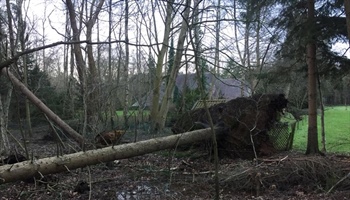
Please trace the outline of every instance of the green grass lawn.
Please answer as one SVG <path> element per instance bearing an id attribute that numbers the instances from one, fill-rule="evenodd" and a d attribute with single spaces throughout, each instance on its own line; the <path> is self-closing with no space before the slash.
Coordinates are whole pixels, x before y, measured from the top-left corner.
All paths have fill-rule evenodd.
<path id="1" fill-rule="evenodd" d="M 325 124 L 326 144 L 326 148 L 327 152 L 340 152 L 344 153 L 345 152 L 350 153 L 350 106 L 344 107 L 346 106 L 338 106 L 336 107 L 325 107 Z M 296 129 L 294 138 L 293 149 L 304 151 L 306 150 L 307 139 L 308 125 L 307 121 L 307 116 L 304 116 L 304 119 L 300 122 L 298 124 Z M 321 143 L 321 127 L 320 114 L 318 117 L 318 132 L 319 136 L 318 136 L 320 147 L 319 145 L 320 150 L 322 148 Z"/>
<path id="2" fill-rule="evenodd" d="M 140 114 L 138 112 L 138 111 L 139 110 L 128 110 L 128 116 L 132 116 Z M 116 116 L 121 117 L 123 116 L 123 110 L 120 110 L 116 111 Z M 151 112 L 148 110 L 144 110 L 142 111 L 143 115 L 147 115 Z"/>

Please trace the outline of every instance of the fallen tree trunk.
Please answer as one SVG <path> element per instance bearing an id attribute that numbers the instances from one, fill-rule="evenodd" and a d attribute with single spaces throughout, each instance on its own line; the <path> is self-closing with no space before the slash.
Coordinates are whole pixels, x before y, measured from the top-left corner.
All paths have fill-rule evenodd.
<path id="1" fill-rule="evenodd" d="M 84 143 L 84 138 L 66 123 L 57 115 L 52 111 L 39 99 L 20 81 L 9 71 L 8 72 L 7 68 L 3 68 L 2 70 L 1 68 L 1 74 L 2 74 L 10 79 L 15 86 L 22 91 L 22 93 L 26 95 L 28 99 L 44 113 L 46 114 L 48 118 L 54 122 L 62 129 L 67 133 L 77 142 L 81 145 L 85 144 Z"/>
<path id="2" fill-rule="evenodd" d="M 26 161 L 10 165 L 0 166 L 0 184 L 10 182 L 21 180 L 25 180 L 34 176 L 40 175 L 44 175 L 67 171 L 91 165 L 112 161 L 118 159 L 123 159 L 141 155 L 161 150 L 173 148 L 179 145 L 187 144 L 202 140 L 209 140 L 212 136 L 212 132 L 210 128 L 190 132 L 142 141 L 136 143 L 132 143 L 99 149 L 82 152 L 79 152 L 58 157 L 57 156 L 30 161 Z"/>

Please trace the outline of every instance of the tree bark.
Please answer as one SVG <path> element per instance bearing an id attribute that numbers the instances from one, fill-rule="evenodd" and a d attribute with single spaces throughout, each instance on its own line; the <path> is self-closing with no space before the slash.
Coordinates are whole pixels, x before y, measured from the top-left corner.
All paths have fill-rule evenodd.
<path id="1" fill-rule="evenodd" d="M 167 2 L 167 7 L 166 11 L 167 15 L 165 21 L 165 25 L 163 39 L 162 46 L 160 52 L 159 51 L 156 67 L 156 72 L 153 87 L 152 104 L 151 113 L 150 115 L 153 123 L 152 125 L 152 129 L 155 130 L 159 129 L 159 126 L 157 120 L 159 113 L 159 107 L 160 93 L 162 77 L 163 65 L 164 58 L 168 48 L 169 42 L 169 37 L 171 29 L 171 24 L 173 20 L 172 17 L 173 10 L 172 6 L 173 0 L 171 0 Z"/>
<path id="2" fill-rule="evenodd" d="M 123 111 L 124 121 L 124 127 L 127 128 L 128 126 L 128 114 L 129 100 L 128 102 L 129 96 L 129 53 L 129 38 L 128 34 L 129 28 L 128 30 L 129 10 L 129 5 L 128 1 L 125 1 L 125 31 L 125 63 L 123 71 L 124 75 L 125 87 L 124 107 Z"/>
<path id="3" fill-rule="evenodd" d="M 67 171 L 87 166 L 115 160 L 128 158 L 166 149 L 175 148 L 179 145 L 187 144 L 202 140 L 210 139 L 212 131 L 210 128 L 190 132 L 142 141 L 139 142 L 109 147 L 100 149 L 74 153 L 58 157 L 57 156 L 31 161 L 26 161 L 10 165 L 0 166 L 0 184 L 10 182 L 27 179 L 39 174 L 43 175 Z"/>
<path id="4" fill-rule="evenodd" d="M 4 99 L 4 103 L 3 101 L 1 93 L 0 96 L 0 154 L 6 154 L 9 152 L 10 148 L 10 144 L 8 138 L 7 130 L 8 124 L 8 116 L 11 99 L 13 88 L 11 84 L 8 88 L 6 96 Z"/>
<path id="5" fill-rule="evenodd" d="M 23 21 L 24 15 L 22 14 L 22 10 L 23 0 L 19 0 L 21 1 L 17 1 L 18 7 L 17 6 L 18 30 L 17 35 L 18 35 L 20 46 L 21 51 L 24 52 L 26 49 L 26 41 L 27 43 L 26 34 L 26 24 L 24 20 Z M 30 106 L 28 98 L 25 98 L 25 112 L 27 127 L 26 131 L 28 135 L 27 136 L 31 137 L 33 136 L 31 122 L 31 115 Z M 28 66 L 27 62 L 28 56 L 23 56 L 22 59 L 23 71 L 24 85 L 29 88 L 28 83 Z M 45 63 L 45 59 L 43 56 L 43 63 Z M 45 64 L 44 66 L 44 71 L 45 69 Z"/>
<path id="6" fill-rule="evenodd" d="M 214 67 L 213 72 L 215 76 L 219 75 L 220 73 L 220 56 L 219 58 L 220 52 L 220 36 L 221 28 L 220 24 L 221 18 L 221 0 L 218 0 L 217 2 L 216 15 L 216 19 L 217 21 L 215 25 L 215 48 L 214 63 Z M 210 85 L 209 96 L 208 94 L 208 99 L 212 99 L 212 96 L 214 92 L 214 87 L 217 80 L 216 78 L 212 78 Z M 198 13 L 198 10 L 197 11 Z"/>
<path id="7" fill-rule="evenodd" d="M 174 90 L 176 78 L 179 70 L 181 66 L 181 60 L 183 53 L 184 47 L 184 43 L 187 35 L 190 10 L 191 0 L 186 0 L 186 6 L 183 13 L 183 20 L 181 26 L 181 28 L 177 45 L 177 50 L 175 56 L 174 63 L 170 73 L 167 86 L 163 97 L 162 102 L 157 118 L 157 124 L 159 127 L 159 129 L 163 129 L 165 125 L 165 123 L 169 108 L 169 105 L 172 99 L 172 95 Z"/>
<path id="8" fill-rule="evenodd" d="M 61 119 L 53 112 L 39 99 L 21 82 L 10 72 L 5 68 L 4 67 L 1 71 L 1 75 L 2 74 L 10 79 L 13 84 L 25 94 L 30 101 L 35 105 L 53 121 L 61 128 L 65 131 L 76 141 L 81 145 L 85 144 L 84 143 L 84 138 L 67 124 Z"/>
<path id="9" fill-rule="evenodd" d="M 8 120 L 9 110 L 13 88 L 11 84 L 9 84 L 7 91 L 6 98 L 4 98 L 0 93 L 0 154 L 6 154 L 9 152 L 10 148 L 10 144 L 8 138 L 7 130 L 8 124 Z M 15 44 L 15 40 L 12 22 L 12 18 L 10 5 L 10 1 L 6 0 L 7 15 L 8 25 L 8 32 L 10 44 L 10 49 L 11 57 L 13 57 L 16 49 Z M 6 52 L 8 48 L 8 44 L 4 45 L 4 44 L 0 46 L 0 51 L 2 52 Z M 0 60 L 6 59 L 5 55 L 0 55 Z M 0 87 L 5 88 L 4 84 Z M 3 29 L 2 25 L 1 23 L 0 28 Z"/>
<path id="10" fill-rule="evenodd" d="M 87 106 L 87 122 L 93 130 L 95 127 L 92 125 L 96 125 L 98 121 L 98 117 L 100 101 L 98 97 L 100 96 L 98 88 L 98 76 L 96 64 L 93 53 L 93 48 L 92 44 L 87 44 L 87 52 L 88 64 L 89 74 L 85 77 L 89 77 L 87 81 L 87 97 L 86 101 L 89 106 Z M 99 14 L 105 1 L 104 0 L 100 0 L 96 6 L 95 4 L 95 0 L 93 5 L 91 5 L 89 15 L 89 19 L 86 24 L 86 37 L 89 42 L 92 42 L 92 30 L 97 20 Z M 86 8 L 87 10 L 87 5 Z"/>
<path id="11" fill-rule="evenodd" d="M 349 43 L 350 45 L 350 1 L 348 0 L 344 0 L 345 11 L 346 17 L 346 23 L 348 35 Z"/>
<path id="12" fill-rule="evenodd" d="M 314 0 L 308 0 L 308 17 L 309 29 L 307 49 L 307 53 L 308 75 L 308 137 L 306 154 L 315 154 L 319 153 L 318 141 L 317 120 L 317 105 L 316 98 L 317 100 L 316 87 L 316 54 L 315 33 L 314 26 L 315 22 L 314 17 L 315 13 Z"/>

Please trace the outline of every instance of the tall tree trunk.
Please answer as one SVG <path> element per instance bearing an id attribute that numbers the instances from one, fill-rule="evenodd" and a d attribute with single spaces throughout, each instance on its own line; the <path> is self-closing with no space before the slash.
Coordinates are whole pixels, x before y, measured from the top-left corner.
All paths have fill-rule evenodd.
<path id="1" fill-rule="evenodd" d="M 238 38 L 238 22 L 234 22 L 234 34 L 236 50 L 242 65 L 244 66 L 245 64 L 245 59 L 242 54 L 240 48 L 240 44 Z M 238 9 L 236 4 L 237 2 L 238 1 L 234 0 L 233 5 L 233 9 L 234 17 L 236 20 L 237 16 L 237 11 Z M 240 87 L 241 96 L 243 97 L 244 95 L 244 91 L 245 85 L 243 81 L 241 79 L 240 84 L 241 82 Z"/>
<path id="2" fill-rule="evenodd" d="M 129 10 L 129 5 L 128 1 L 125 1 L 125 31 L 125 58 L 124 71 L 123 69 L 124 74 L 125 88 L 124 106 L 123 113 L 125 126 L 123 127 L 127 128 L 128 126 L 128 112 L 129 100 L 128 102 L 129 94 L 129 79 L 128 81 L 129 75 L 129 39 L 128 34 L 129 30 L 128 26 Z"/>
<path id="3" fill-rule="evenodd" d="M 210 113 L 208 107 L 205 97 L 206 95 L 205 86 L 202 80 L 203 79 L 202 75 L 203 75 L 204 66 L 201 66 L 200 61 L 201 63 L 201 46 L 200 48 L 201 43 L 198 38 L 199 38 L 199 28 L 194 26 L 194 36 L 190 30 L 189 32 L 190 38 L 190 42 L 194 50 L 194 54 L 196 74 L 198 86 L 200 91 L 201 99 L 204 100 L 203 102 L 209 125 L 212 132 L 212 144 L 213 144 L 212 148 L 214 153 L 215 173 L 214 179 L 215 181 L 215 197 L 214 199 L 218 200 L 220 192 L 218 172 L 219 168 L 218 146 L 216 138 L 216 133 L 214 127 L 213 121 Z M 219 40 L 216 38 L 216 41 L 215 59 L 216 64 L 218 65 L 219 61 L 218 49 L 219 47 Z M 198 5 L 194 7 L 194 12 L 195 18 L 198 13 L 198 6 L 199 2 L 198 0 L 194 0 L 194 5 Z M 220 17 L 220 4 L 220 0 L 218 0 L 217 17 L 218 21 L 216 22 L 219 23 Z M 215 33 L 218 38 L 220 36 L 218 32 Z M 217 25 L 216 30 L 217 31 L 219 30 L 219 25 Z M 219 67 L 214 65 L 214 73 L 216 73 L 215 67 Z M 197 23 L 196 19 L 194 23 Z"/>
<path id="4" fill-rule="evenodd" d="M 80 44 L 74 44 L 74 53 L 76 61 L 79 78 L 81 85 L 81 89 L 83 98 L 84 112 L 84 120 L 83 135 L 85 135 L 87 123 L 92 124 L 96 124 L 96 116 L 98 107 L 95 101 L 98 96 L 96 86 L 97 88 L 97 72 L 95 62 L 93 55 L 92 45 L 87 43 L 87 53 L 89 69 L 89 83 L 87 80 L 86 66 Z M 89 42 L 91 42 L 92 29 L 94 25 L 101 10 L 104 0 L 100 0 L 97 5 L 91 5 L 89 16 L 87 16 L 88 20 L 86 23 L 86 37 Z M 79 29 L 77 24 L 75 10 L 74 5 L 71 0 L 66 1 L 67 8 L 69 12 L 70 22 L 73 34 L 72 41 L 80 41 L 80 34 L 81 30 Z M 83 15 L 83 7 L 80 14 Z M 83 23 L 81 19 L 80 24 Z M 82 6 L 84 3 L 82 1 Z"/>
<path id="5" fill-rule="evenodd" d="M 28 38 L 26 38 L 26 24 L 24 20 L 23 21 L 24 15 L 23 17 L 22 10 L 23 0 L 19 0 L 21 1 L 17 1 L 18 11 L 17 9 L 18 27 L 18 34 L 20 45 L 21 50 L 23 53 L 26 49 L 26 43 Z M 26 123 L 27 127 L 25 130 L 29 137 L 32 137 L 33 133 L 32 135 L 31 116 L 29 100 L 25 96 L 25 109 Z M 28 85 L 28 67 L 27 63 L 28 55 L 22 56 L 23 71 L 24 83 L 26 87 L 30 87 Z"/>
<path id="6" fill-rule="evenodd" d="M 263 64 L 261 61 L 261 56 L 260 51 L 261 51 L 260 47 L 261 35 L 260 37 L 261 25 L 262 27 L 260 19 L 261 15 L 261 11 L 258 7 L 256 11 L 255 9 L 256 16 L 257 14 L 256 21 L 256 38 L 255 36 L 256 44 L 255 52 L 256 54 L 256 66 L 253 67 L 253 74 L 255 74 L 256 74 L 259 69 L 262 70 Z M 256 87 L 257 88 L 259 82 L 255 75 L 251 76 L 251 80 L 252 88 L 254 88 L 253 90 L 254 92 Z"/>
<path id="7" fill-rule="evenodd" d="M 73 46 L 74 55 L 76 63 L 80 85 L 80 89 L 82 96 L 83 100 L 84 114 L 83 118 L 84 118 L 82 133 L 84 136 L 86 131 L 87 105 L 86 100 L 87 96 L 87 92 L 86 73 L 86 64 L 84 60 L 81 48 L 79 43 L 74 43 Z M 81 40 L 80 39 L 80 29 L 78 29 L 78 25 L 76 19 L 76 15 L 74 5 L 71 0 L 66 0 L 66 5 L 69 13 L 70 23 L 72 31 L 72 41 L 76 42 Z"/>
<path id="8" fill-rule="evenodd" d="M 254 76 L 254 69 L 251 65 L 251 59 L 250 61 L 251 56 L 250 47 L 250 31 L 252 19 L 251 18 L 252 13 L 251 12 L 251 3 L 252 2 L 248 1 L 246 3 L 246 8 L 247 16 L 245 25 L 244 42 L 244 57 L 243 55 L 246 65 L 246 66 L 248 73 L 248 80 L 247 80 L 250 84 L 251 92 L 252 96 L 255 92 L 255 88 L 253 80 Z"/>
<path id="9" fill-rule="evenodd" d="M 87 111 L 88 120 L 87 122 L 90 126 L 90 128 L 96 131 L 96 127 L 92 126 L 98 124 L 98 113 L 100 113 L 99 106 L 100 105 L 99 100 L 98 80 L 98 76 L 96 64 L 93 53 L 93 48 L 92 44 L 87 44 L 87 48 L 88 66 L 89 72 L 88 76 L 89 78 L 87 84 L 87 90 L 88 94 L 87 103 L 88 104 Z M 101 10 L 104 3 L 104 0 L 100 0 L 98 4 L 97 5 L 93 4 L 90 8 L 89 19 L 86 26 L 86 37 L 89 42 L 92 42 L 92 30 L 97 20 L 97 18 Z M 87 5 L 86 8 L 87 10 Z"/>
<path id="10" fill-rule="evenodd" d="M 85 81 L 86 67 L 83 56 L 81 48 L 79 43 L 74 43 L 73 45 L 74 53 L 76 61 L 77 68 L 79 79 L 81 83 L 82 86 L 82 90 L 84 90 Z M 69 14 L 70 22 L 73 34 L 72 37 L 72 41 L 80 41 L 80 31 L 78 28 L 77 22 L 76 19 L 76 15 L 74 5 L 71 0 L 66 0 L 67 10 L 68 8 Z"/>
<path id="11" fill-rule="evenodd" d="M 161 107 L 160 107 L 157 119 L 157 124 L 159 129 L 163 129 L 165 125 L 166 119 L 168 112 L 169 106 L 172 100 L 172 96 L 175 85 L 176 78 L 178 74 L 178 72 L 181 66 L 181 60 L 183 53 L 184 48 L 184 44 L 187 34 L 188 28 L 189 16 L 191 8 L 190 6 L 191 4 L 191 0 L 186 0 L 185 8 L 183 14 L 183 20 L 181 25 L 181 29 L 179 35 L 176 54 L 175 53 L 174 65 L 169 76 L 169 80 L 163 97 Z"/>
<path id="12" fill-rule="evenodd" d="M 319 153 L 318 141 L 317 120 L 317 103 L 316 98 L 317 100 L 316 87 L 316 55 L 315 32 L 315 21 L 314 17 L 315 13 L 314 0 L 308 0 L 308 36 L 307 53 L 308 75 L 308 137 L 306 154 L 315 154 Z"/>
<path id="13" fill-rule="evenodd" d="M 0 94 L 0 155 L 6 154 L 9 152 L 10 148 L 10 144 L 8 138 L 7 130 L 8 124 L 8 118 L 9 110 L 11 99 L 13 88 L 11 84 L 9 84 L 9 85 L 7 88 L 7 92 L 4 99 L 3 97 L 4 96 Z"/>
<path id="14" fill-rule="evenodd" d="M 63 60 L 64 87 L 68 95 L 65 95 L 64 100 L 63 115 L 67 117 L 71 117 L 71 113 L 75 112 L 74 111 L 73 107 L 71 106 L 74 98 L 70 98 L 73 96 L 71 92 L 71 79 L 70 79 L 68 67 L 71 59 L 72 54 L 69 53 L 71 52 L 70 49 L 71 45 L 64 45 L 64 49 L 63 50 L 64 54 L 63 56 L 64 62 Z M 70 39 L 69 17 L 67 10 L 65 14 L 66 19 L 65 30 L 65 34 L 64 41 L 68 42 Z"/>
<path id="15" fill-rule="evenodd" d="M 106 113 L 110 115 L 111 129 L 113 129 L 115 128 L 114 123 L 114 118 L 113 118 L 115 114 L 114 106 L 112 98 L 112 90 L 113 86 L 112 81 L 112 25 L 113 21 L 112 16 L 112 0 L 109 0 L 108 11 L 109 22 L 108 23 L 108 67 L 108 79 L 107 83 L 108 87 L 108 91 L 107 108 Z"/>
<path id="16" fill-rule="evenodd" d="M 168 0 L 167 3 L 165 25 L 163 39 L 161 50 L 159 51 L 156 66 L 156 71 L 154 83 L 153 88 L 152 102 L 151 115 L 150 113 L 152 124 L 152 128 L 153 130 L 157 130 L 160 128 L 158 120 L 162 116 L 159 116 L 159 109 L 160 93 L 162 78 L 163 64 L 164 58 L 168 48 L 169 42 L 170 30 L 171 24 L 173 20 L 172 18 L 173 8 L 172 8 L 174 0 Z"/>
<path id="17" fill-rule="evenodd" d="M 10 84 L 7 90 L 6 98 L 4 98 L 0 93 L 0 154 L 4 154 L 3 153 L 7 154 L 9 152 L 10 148 L 10 144 L 8 138 L 7 130 L 8 124 L 8 120 L 9 108 L 13 89 L 12 84 Z M 13 56 L 14 58 L 14 53 L 16 49 L 15 42 L 15 40 L 12 20 L 10 0 L 6 0 L 7 17 L 8 23 L 8 32 L 10 44 L 10 48 L 9 50 L 12 58 Z M 8 50 L 8 45 L 7 43 L 5 44 L 0 46 L 1 52 L 7 52 Z M 6 59 L 2 53 L 0 56 L 1 60 Z M 8 68 L 5 68 L 1 69 L 7 72 Z M 0 28 L 3 28 L 1 23 Z M 6 88 L 3 85 L 2 88 Z"/>
<path id="18" fill-rule="evenodd" d="M 47 9 L 47 1 L 45 1 L 44 4 L 43 14 L 42 25 L 41 23 L 42 27 L 42 46 L 45 46 L 46 38 L 46 32 L 45 30 L 47 17 L 46 13 Z M 46 73 L 48 73 L 47 64 L 46 59 L 45 61 L 46 55 L 46 49 L 43 49 L 42 52 L 42 59 L 43 71 Z"/>
<path id="19" fill-rule="evenodd" d="M 349 43 L 350 45 L 350 1 L 348 0 L 344 0 L 345 11 L 346 17 L 346 23 L 348 35 Z"/>
<path id="20" fill-rule="evenodd" d="M 220 42 L 220 29 L 221 11 L 221 0 L 218 0 L 216 10 L 216 17 L 215 36 L 215 49 L 214 62 L 214 66 L 213 73 L 218 75 L 220 73 L 219 69 L 220 69 L 219 63 L 220 64 L 219 54 Z M 212 99 L 212 96 L 213 94 L 216 81 L 216 79 L 214 76 L 211 81 L 209 92 L 208 99 Z"/>

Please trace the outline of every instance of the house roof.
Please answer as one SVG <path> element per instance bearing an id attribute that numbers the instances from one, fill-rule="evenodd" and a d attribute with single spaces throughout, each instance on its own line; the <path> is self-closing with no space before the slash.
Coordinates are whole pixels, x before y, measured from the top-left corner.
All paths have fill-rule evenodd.
<path id="1" fill-rule="evenodd" d="M 207 88 L 208 92 L 212 84 L 212 99 L 226 99 L 228 100 L 243 96 L 250 96 L 250 90 L 248 86 L 241 81 L 236 79 L 222 79 L 210 73 L 205 73 Z M 186 85 L 188 89 L 195 90 L 198 86 L 197 81 L 196 74 L 179 74 L 176 79 L 176 86 L 181 93 L 184 89 Z M 145 97 L 140 100 L 143 102 L 136 102 L 131 106 L 137 106 L 141 105 L 142 107 L 146 106 L 150 106 L 152 103 L 152 91 L 149 91 Z M 166 85 L 162 85 L 160 91 L 160 100 L 164 96 L 165 86 Z"/>
<path id="2" fill-rule="evenodd" d="M 232 99 L 243 96 L 248 96 L 250 95 L 250 91 L 246 84 L 243 82 L 239 80 L 235 79 L 224 79 L 217 77 L 214 75 L 210 73 L 205 73 L 206 79 L 207 85 L 208 83 L 207 90 L 211 89 L 210 88 L 211 83 L 213 85 L 212 90 L 212 98 L 217 99 L 221 98 L 228 99 Z M 179 74 L 176 80 L 176 85 L 178 88 L 180 92 L 182 92 L 184 88 L 186 84 L 188 88 L 192 90 L 198 88 L 196 74 Z"/>

